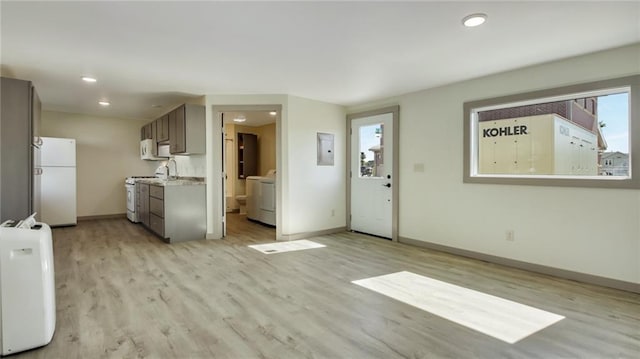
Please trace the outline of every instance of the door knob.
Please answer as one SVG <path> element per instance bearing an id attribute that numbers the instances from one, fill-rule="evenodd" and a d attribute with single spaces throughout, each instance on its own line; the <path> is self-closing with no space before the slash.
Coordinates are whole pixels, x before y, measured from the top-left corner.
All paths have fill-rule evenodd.
<path id="1" fill-rule="evenodd" d="M 388 188 L 392 187 L 391 186 L 391 183 L 387 183 L 385 184 L 381 185 Z"/>

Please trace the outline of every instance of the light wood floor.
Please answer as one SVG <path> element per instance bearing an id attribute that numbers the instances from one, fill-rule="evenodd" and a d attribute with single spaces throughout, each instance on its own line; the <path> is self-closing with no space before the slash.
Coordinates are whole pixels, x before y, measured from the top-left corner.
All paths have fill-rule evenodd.
<path id="1" fill-rule="evenodd" d="M 311 239 L 328 247 L 269 255 L 247 248 L 248 244 L 274 240 L 274 230 L 230 215 L 228 239 L 167 244 L 124 219 L 82 221 L 76 227 L 54 229 L 57 311 L 57 329 L 53 340 L 48 346 L 13 356 L 19 358 L 396 358 L 636 358 L 640 350 L 640 295 L 536 274 L 351 233 L 324 236 Z M 404 270 L 501 297 L 565 316 L 563 320 L 515 344 L 511 345 L 350 283 L 355 280 Z"/>

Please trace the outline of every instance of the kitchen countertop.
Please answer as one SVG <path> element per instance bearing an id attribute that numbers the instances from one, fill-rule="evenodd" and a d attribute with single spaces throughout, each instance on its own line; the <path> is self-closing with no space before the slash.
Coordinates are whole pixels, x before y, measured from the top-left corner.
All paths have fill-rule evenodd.
<path id="1" fill-rule="evenodd" d="M 152 185 L 161 186 L 172 186 L 195 185 L 205 185 L 204 178 L 192 177 L 183 177 L 173 180 L 163 180 L 158 178 L 150 179 L 138 179 L 138 182 Z"/>

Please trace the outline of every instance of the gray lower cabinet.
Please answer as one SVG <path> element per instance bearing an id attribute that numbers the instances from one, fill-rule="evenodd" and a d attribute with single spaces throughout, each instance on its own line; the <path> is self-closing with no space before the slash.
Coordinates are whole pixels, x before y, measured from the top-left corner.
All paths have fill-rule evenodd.
<path id="1" fill-rule="evenodd" d="M 206 234 L 206 217 L 205 184 L 194 184 L 192 185 L 169 185 L 165 186 L 149 185 L 148 206 L 148 221 L 147 228 L 162 238 L 165 242 L 172 243 L 191 240 L 204 239 Z M 145 201 L 144 196 L 140 200 Z"/>
<path id="2" fill-rule="evenodd" d="M 150 226 L 149 226 L 152 231 L 164 239 L 168 239 L 165 237 L 164 222 L 164 218 L 158 216 L 152 213 L 150 215 Z"/>
<path id="3" fill-rule="evenodd" d="M 149 225 L 149 184 L 137 182 L 136 185 L 136 203 L 137 209 L 138 219 L 141 223 L 148 227 Z"/>

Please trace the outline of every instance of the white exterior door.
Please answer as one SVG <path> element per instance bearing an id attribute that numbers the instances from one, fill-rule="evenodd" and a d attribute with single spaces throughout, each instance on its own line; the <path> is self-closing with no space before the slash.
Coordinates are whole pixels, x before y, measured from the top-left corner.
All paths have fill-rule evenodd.
<path id="1" fill-rule="evenodd" d="M 366 117 L 358 118 L 351 120 L 351 177 L 350 181 L 351 197 L 351 214 L 350 229 L 356 231 L 392 239 L 393 193 L 393 173 L 393 113 L 387 113 Z"/>

